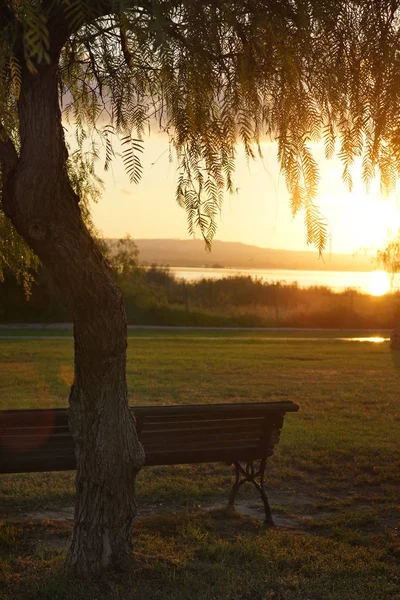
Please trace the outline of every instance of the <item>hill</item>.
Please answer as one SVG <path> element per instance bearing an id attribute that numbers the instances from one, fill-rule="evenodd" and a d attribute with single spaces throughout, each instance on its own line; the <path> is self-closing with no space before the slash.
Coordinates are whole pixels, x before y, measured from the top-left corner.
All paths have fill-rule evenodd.
<path id="1" fill-rule="evenodd" d="M 217 267 L 274 269 L 323 270 L 356 271 L 369 271 L 374 269 L 371 257 L 362 255 L 336 254 L 326 252 L 321 258 L 316 250 L 304 251 L 295 251 L 265 248 L 234 242 L 214 241 L 211 253 L 206 251 L 202 240 L 150 239 L 138 239 L 134 241 L 140 250 L 140 263 L 187 267 Z"/>

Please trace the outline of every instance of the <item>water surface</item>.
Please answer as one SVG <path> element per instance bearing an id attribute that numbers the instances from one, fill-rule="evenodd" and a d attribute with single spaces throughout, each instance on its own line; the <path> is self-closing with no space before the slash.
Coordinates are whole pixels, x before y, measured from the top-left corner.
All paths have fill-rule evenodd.
<path id="1" fill-rule="evenodd" d="M 244 269 L 222 268 L 207 268 L 171 267 L 170 270 L 177 278 L 181 278 L 190 281 L 196 281 L 204 278 L 209 279 L 220 279 L 224 277 L 241 276 L 249 276 L 270 282 L 284 282 L 287 284 L 292 284 L 297 283 L 300 287 L 321 286 L 325 286 L 339 292 L 351 288 L 361 292 L 370 293 L 371 275 L 374 271 L 367 271 L 363 272 L 355 271 L 333 271 L 273 269 Z M 399 281 L 394 281 L 394 289 L 399 289 Z"/>

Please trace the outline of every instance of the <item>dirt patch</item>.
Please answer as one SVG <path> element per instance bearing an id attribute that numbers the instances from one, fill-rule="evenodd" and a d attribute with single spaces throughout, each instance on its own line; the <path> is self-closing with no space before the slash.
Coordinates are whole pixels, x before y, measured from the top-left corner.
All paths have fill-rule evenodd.
<path id="1" fill-rule="evenodd" d="M 27 512 L 21 512 L 19 516 L 28 520 L 35 521 L 57 521 L 63 522 L 67 521 L 73 522 L 74 512 L 74 506 L 63 507 L 63 508 L 47 510 Z"/>
<path id="2" fill-rule="evenodd" d="M 326 497 L 310 495 L 310 489 L 306 486 L 300 486 L 270 491 L 269 496 L 274 521 L 277 527 L 301 530 L 308 530 L 316 520 L 320 524 L 326 520 L 327 524 L 332 519 L 353 510 L 362 511 L 371 507 L 370 499 L 366 498 L 361 500 L 350 491 L 332 496 Z M 185 505 L 178 501 L 138 502 L 137 519 L 155 515 L 175 515 L 202 512 L 224 511 L 227 504 L 227 496 L 207 501 L 191 502 Z M 13 510 L 10 506 L 2 518 L 6 521 L 22 521 L 45 522 L 57 524 L 72 528 L 74 513 L 74 507 L 71 505 L 62 507 L 53 506 L 32 511 L 26 510 Z M 263 522 L 265 517 L 263 505 L 256 495 L 239 495 L 235 504 L 236 513 Z M 380 529 L 390 528 L 395 530 L 398 525 L 396 521 L 397 513 L 393 519 L 391 513 L 376 515 L 374 526 Z"/>
<path id="3" fill-rule="evenodd" d="M 274 521 L 278 527 L 299 527 L 306 517 L 312 518 L 315 514 L 315 499 L 308 495 L 290 492 L 283 492 L 269 495 Z M 155 514 L 178 514 L 197 510 L 206 512 L 225 508 L 228 500 L 223 496 L 218 501 L 200 502 L 195 504 L 184 506 L 180 503 L 166 502 L 144 502 L 138 505 L 137 518 L 144 517 Z M 22 511 L 18 512 L 18 519 L 25 519 L 31 521 L 45 521 L 73 523 L 74 511 L 74 506 L 67 506 L 60 508 L 52 508 L 33 511 Z M 263 505 L 254 498 L 250 499 L 237 499 L 235 504 L 236 512 L 263 521 L 265 517 Z M 6 516 L 6 520 L 13 520 L 17 515 L 11 509 Z M 318 517 L 321 517 L 321 512 L 318 512 Z"/>

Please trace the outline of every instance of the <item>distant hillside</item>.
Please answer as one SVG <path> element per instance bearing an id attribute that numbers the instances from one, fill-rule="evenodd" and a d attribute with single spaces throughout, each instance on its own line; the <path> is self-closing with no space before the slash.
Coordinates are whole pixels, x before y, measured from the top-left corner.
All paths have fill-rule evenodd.
<path id="1" fill-rule="evenodd" d="M 320 259 L 317 251 L 295 251 L 270 249 L 234 242 L 213 241 L 211 254 L 206 251 L 202 240 L 146 239 L 134 240 L 140 250 L 140 263 L 188 267 L 211 267 L 215 266 L 237 268 L 261 268 L 268 269 L 273 268 L 286 269 L 369 271 L 373 269 L 371 257 L 342 254 L 331 254 L 327 252 Z"/>

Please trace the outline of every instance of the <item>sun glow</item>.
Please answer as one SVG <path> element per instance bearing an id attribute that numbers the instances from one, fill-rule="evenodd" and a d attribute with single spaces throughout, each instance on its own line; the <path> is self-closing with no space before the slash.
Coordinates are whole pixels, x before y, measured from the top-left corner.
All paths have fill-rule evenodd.
<path id="1" fill-rule="evenodd" d="M 386 197 L 381 194 L 379 177 L 373 178 L 367 191 L 362 179 L 362 163 L 358 161 L 354 168 L 354 186 L 351 192 L 344 186 L 343 182 L 335 181 L 334 173 L 338 167 L 335 163 L 335 169 L 329 169 L 329 165 L 324 164 L 325 170 L 321 169 L 322 178 L 320 187 L 319 202 L 322 212 L 328 221 L 333 244 L 333 252 L 364 253 L 375 255 L 376 251 L 384 247 L 388 239 L 394 235 L 400 227 L 400 185 Z"/>
<path id="2" fill-rule="evenodd" d="M 390 287 L 390 280 L 389 276 L 386 272 L 382 271 L 376 271 L 371 273 L 370 277 L 369 286 L 369 293 L 374 296 L 381 296 L 385 294 L 389 291 Z"/>

